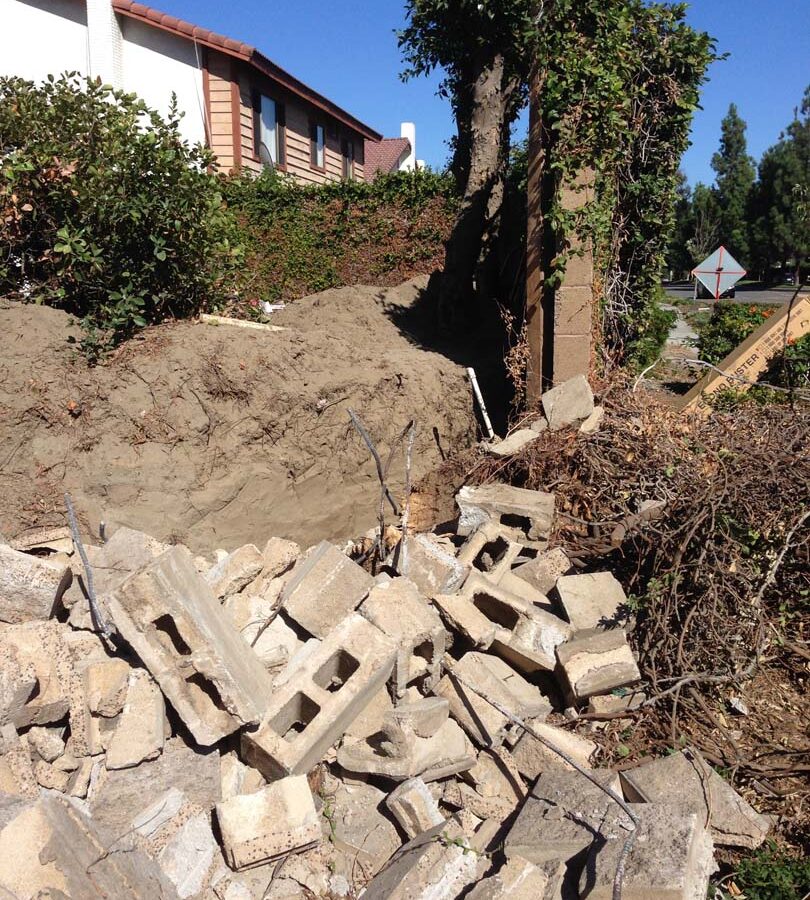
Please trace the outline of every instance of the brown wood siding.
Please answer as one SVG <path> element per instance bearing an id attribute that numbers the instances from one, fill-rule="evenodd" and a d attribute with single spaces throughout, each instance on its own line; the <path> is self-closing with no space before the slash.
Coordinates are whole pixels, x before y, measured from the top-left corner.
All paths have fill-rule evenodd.
<path id="1" fill-rule="evenodd" d="M 208 90 L 210 107 L 209 111 L 211 132 L 211 149 L 215 153 L 220 169 L 227 171 L 234 166 L 231 89 L 231 65 L 229 57 L 214 51 L 208 51 Z"/>
<path id="2" fill-rule="evenodd" d="M 255 126 L 253 102 L 254 87 L 248 73 L 243 71 L 239 76 L 242 167 L 257 173 L 263 168 L 256 154 L 255 139 Z"/>

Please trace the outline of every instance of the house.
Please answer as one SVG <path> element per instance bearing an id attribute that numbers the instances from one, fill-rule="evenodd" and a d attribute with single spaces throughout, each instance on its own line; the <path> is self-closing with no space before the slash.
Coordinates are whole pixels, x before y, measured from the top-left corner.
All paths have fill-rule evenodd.
<path id="1" fill-rule="evenodd" d="M 382 140 L 366 140 L 364 149 L 365 155 L 365 164 L 364 168 L 366 180 L 371 182 L 378 173 L 388 173 L 400 171 L 412 171 L 420 165 L 416 162 L 415 149 L 415 125 L 411 123 L 401 123 L 401 136 L 397 138 L 382 138 Z"/>
<path id="2" fill-rule="evenodd" d="M 317 184 L 346 178 L 364 180 L 366 147 L 382 142 L 381 134 L 268 59 L 254 47 L 191 24 L 131 0 L 0 0 L 0 74 L 40 81 L 50 74 L 74 71 L 139 95 L 149 106 L 166 115 L 173 93 L 184 116 L 179 127 L 186 140 L 207 144 L 215 154 L 219 168 L 259 171 L 266 165 L 288 173 L 301 182 Z"/>

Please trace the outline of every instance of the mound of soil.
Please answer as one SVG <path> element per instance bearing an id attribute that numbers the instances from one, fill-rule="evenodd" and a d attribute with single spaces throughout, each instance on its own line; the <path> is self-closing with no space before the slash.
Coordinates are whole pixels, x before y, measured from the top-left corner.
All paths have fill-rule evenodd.
<path id="1" fill-rule="evenodd" d="M 475 439 L 475 420 L 462 366 L 416 342 L 403 326 L 425 283 L 416 280 L 396 288 L 352 287 L 332 290 L 300 300 L 273 316 L 283 333 L 187 322 L 152 327 L 119 349 L 103 366 L 88 367 L 76 350 L 77 329 L 64 312 L 0 300 L 0 532 L 12 540 L 34 527 L 64 523 L 63 491 L 69 491 L 86 524 L 95 532 L 99 521 L 141 529 L 161 539 L 182 541 L 195 550 L 219 546 L 229 549 L 273 534 L 304 542 L 357 536 L 375 523 L 379 485 L 370 454 L 348 419 L 347 407 L 355 409 L 385 458 L 392 440 L 412 417 L 419 423 L 413 461 L 415 478 L 439 465 L 443 448 L 465 446 Z M 402 486 L 404 465 L 401 455 L 392 468 L 392 487 Z"/>

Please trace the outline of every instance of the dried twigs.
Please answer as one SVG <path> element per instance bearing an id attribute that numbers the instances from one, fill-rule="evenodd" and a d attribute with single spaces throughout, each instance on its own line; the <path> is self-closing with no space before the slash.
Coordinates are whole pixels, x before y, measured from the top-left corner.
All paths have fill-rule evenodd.
<path id="1" fill-rule="evenodd" d="M 401 537 L 397 549 L 397 568 L 403 575 L 407 574 L 408 561 L 406 540 L 408 531 L 411 501 L 412 483 L 412 456 L 416 433 L 416 421 L 411 421 L 406 448 L 405 473 L 405 497 L 401 521 Z"/>
<path id="2" fill-rule="evenodd" d="M 74 543 L 79 553 L 85 573 L 88 601 L 93 625 L 96 631 L 102 633 L 109 641 L 111 633 L 111 629 L 102 614 L 96 598 L 92 570 L 81 538 L 75 513 L 71 499 L 68 493 L 64 493 L 64 497 L 69 525 Z"/>

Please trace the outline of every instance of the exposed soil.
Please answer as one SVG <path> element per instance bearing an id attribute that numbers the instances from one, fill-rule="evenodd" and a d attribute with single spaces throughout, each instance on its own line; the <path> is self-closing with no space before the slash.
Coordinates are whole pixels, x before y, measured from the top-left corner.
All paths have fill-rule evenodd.
<path id="1" fill-rule="evenodd" d="M 413 463 L 415 478 L 439 465 L 442 447 L 466 447 L 475 439 L 475 422 L 463 366 L 415 341 L 406 325 L 425 281 L 412 281 L 398 288 L 352 287 L 331 290 L 295 302 L 272 319 L 288 331 L 266 332 L 188 322 L 153 327 L 125 345 L 105 364 L 90 369 L 70 341 L 79 335 L 66 313 L 49 308 L 0 301 L 0 529 L 12 540 L 29 528 L 64 523 L 63 491 L 69 491 L 88 526 L 127 524 L 163 539 L 182 541 L 197 551 L 219 545 L 227 549 L 274 535 L 306 542 L 354 537 L 374 524 L 378 500 L 377 478 L 369 452 L 350 423 L 346 408 L 355 409 L 383 455 L 411 417 L 419 423 Z M 392 486 L 402 485 L 402 457 L 394 465 Z"/>

